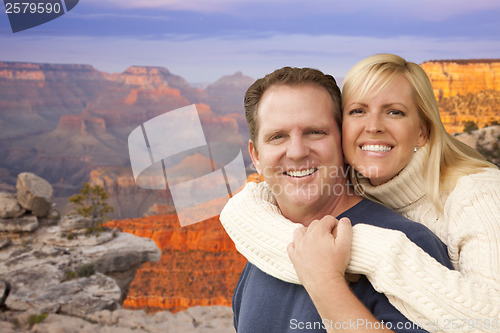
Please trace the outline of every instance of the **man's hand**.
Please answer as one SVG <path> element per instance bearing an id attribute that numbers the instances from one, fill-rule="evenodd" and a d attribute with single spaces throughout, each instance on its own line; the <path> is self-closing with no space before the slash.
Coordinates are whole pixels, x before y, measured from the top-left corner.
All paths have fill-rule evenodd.
<path id="1" fill-rule="evenodd" d="M 307 227 L 300 228 L 295 231 L 293 241 L 288 247 L 288 254 L 297 272 L 299 279 L 309 292 L 321 292 L 322 286 L 333 282 L 337 282 L 341 280 L 346 283 L 344 279 L 345 271 L 350 259 L 350 251 L 352 239 L 352 227 L 349 218 L 342 218 L 340 221 L 331 216 L 326 216 L 320 220 L 315 220 Z"/>

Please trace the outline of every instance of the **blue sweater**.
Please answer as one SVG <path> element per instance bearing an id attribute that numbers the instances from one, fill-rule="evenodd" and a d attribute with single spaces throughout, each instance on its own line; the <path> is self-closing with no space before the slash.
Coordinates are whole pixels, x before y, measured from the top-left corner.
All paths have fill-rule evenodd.
<path id="1" fill-rule="evenodd" d="M 233 297 L 234 324 L 238 333 L 321 332 L 325 332 L 325 325 L 342 328 L 366 327 L 367 323 L 363 321 L 338 323 L 322 320 L 307 292 L 303 286 L 284 282 L 263 272 L 251 263 L 247 263 L 236 287 Z M 416 244 L 448 268 L 453 269 L 447 254 L 446 246 L 425 226 L 409 220 L 381 205 L 365 199 L 336 218 L 349 217 L 353 225 L 357 223 L 364 223 L 385 228 L 399 230 L 403 232 Z M 360 300 L 385 327 L 397 332 L 427 332 L 412 323 L 390 304 L 385 295 L 376 292 L 364 275 L 359 281 L 350 285 L 351 289 Z M 331 295 L 334 301 L 335 295 Z"/>

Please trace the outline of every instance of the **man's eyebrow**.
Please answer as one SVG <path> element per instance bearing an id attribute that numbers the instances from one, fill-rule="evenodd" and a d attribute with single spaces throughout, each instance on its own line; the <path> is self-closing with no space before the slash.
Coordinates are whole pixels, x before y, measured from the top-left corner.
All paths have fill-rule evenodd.
<path id="1" fill-rule="evenodd" d="M 329 125 L 324 125 L 320 124 L 318 125 L 310 126 L 305 128 L 304 131 L 318 130 L 328 132 L 331 128 L 331 126 Z"/>
<path id="2" fill-rule="evenodd" d="M 266 138 L 279 134 L 281 134 L 285 131 L 282 129 L 270 129 L 264 132 L 263 130 L 262 134 L 264 138 Z"/>

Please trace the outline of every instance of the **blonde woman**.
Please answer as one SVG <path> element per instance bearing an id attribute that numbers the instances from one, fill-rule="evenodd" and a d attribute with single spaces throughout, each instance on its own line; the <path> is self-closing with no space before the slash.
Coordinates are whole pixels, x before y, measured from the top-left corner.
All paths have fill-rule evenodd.
<path id="1" fill-rule="evenodd" d="M 343 147 L 345 159 L 354 169 L 352 176 L 355 189 L 359 194 L 382 203 L 413 221 L 423 224 L 433 231 L 446 245 L 455 270 L 449 270 L 422 251 L 401 232 L 376 227 L 360 223 L 353 227 L 350 251 L 344 251 L 350 259 L 346 272 L 366 275 L 376 290 L 385 294 L 393 305 L 410 320 L 433 332 L 500 332 L 500 172 L 497 167 L 485 161 L 476 151 L 455 139 L 446 132 L 440 119 L 437 103 L 429 79 L 421 67 L 392 54 L 378 54 L 362 60 L 351 69 L 345 78 L 342 93 L 343 103 Z M 338 253 L 342 242 L 335 242 L 334 236 L 310 239 L 318 236 L 318 231 L 311 232 L 283 218 L 265 192 L 265 187 L 248 184 L 244 190 L 232 198 L 221 214 L 221 222 L 241 253 L 252 263 L 268 274 L 288 282 L 307 284 L 307 289 L 322 293 L 326 299 L 335 295 L 335 290 L 323 290 L 320 281 L 347 268 L 313 259 L 328 256 L 324 252 Z"/>

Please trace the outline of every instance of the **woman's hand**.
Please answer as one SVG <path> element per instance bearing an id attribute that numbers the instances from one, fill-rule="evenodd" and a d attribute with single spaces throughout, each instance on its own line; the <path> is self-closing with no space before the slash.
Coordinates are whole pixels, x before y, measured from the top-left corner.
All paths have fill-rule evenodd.
<path id="1" fill-rule="evenodd" d="M 320 292 L 327 284 L 336 283 L 340 281 L 345 284 L 344 276 L 346 268 L 350 260 L 350 253 L 352 238 L 352 227 L 349 218 L 342 218 L 340 221 L 331 216 L 326 216 L 320 220 L 315 220 L 307 227 L 297 229 L 294 234 L 293 241 L 288 247 L 288 254 L 297 272 L 299 279 L 309 292 Z"/>

